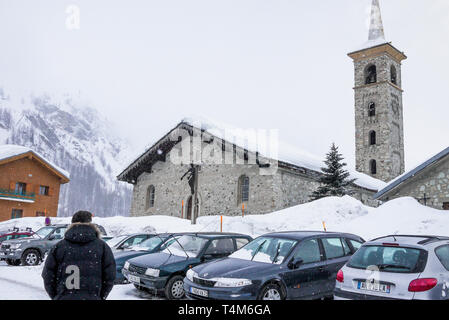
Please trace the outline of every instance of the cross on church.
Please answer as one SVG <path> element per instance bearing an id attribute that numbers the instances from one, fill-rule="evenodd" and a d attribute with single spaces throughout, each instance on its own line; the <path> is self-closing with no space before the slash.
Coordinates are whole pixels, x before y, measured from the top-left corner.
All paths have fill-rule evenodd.
<path id="1" fill-rule="evenodd" d="M 423 198 L 419 198 L 418 201 L 421 202 L 421 201 L 423 202 L 426 207 L 427 205 L 427 200 L 429 200 L 432 198 L 428 198 L 426 195 L 426 193 L 424 193 L 424 197 Z"/>

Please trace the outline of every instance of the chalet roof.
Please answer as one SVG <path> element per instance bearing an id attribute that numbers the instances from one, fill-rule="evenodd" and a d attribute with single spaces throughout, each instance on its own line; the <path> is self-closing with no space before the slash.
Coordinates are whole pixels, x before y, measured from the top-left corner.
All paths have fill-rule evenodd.
<path id="1" fill-rule="evenodd" d="M 69 182 L 70 176 L 68 172 L 52 163 L 46 159 L 41 155 L 30 148 L 22 146 L 16 145 L 10 145 L 0 145 L 0 164 L 6 163 L 20 159 L 30 155 L 39 161 L 45 166 L 62 179 L 62 182 L 65 183 Z"/>
<path id="2" fill-rule="evenodd" d="M 157 161 L 165 161 L 165 154 L 169 152 L 179 141 L 172 141 L 168 138 L 173 131 L 179 128 L 191 129 L 195 128 L 227 142 L 234 144 L 239 147 L 250 152 L 257 153 L 264 157 L 278 161 L 280 167 L 302 172 L 311 172 L 314 174 L 322 174 L 321 167 L 324 166 L 323 159 L 283 142 L 279 143 L 278 155 L 275 159 L 271 156 L 266 155 L 258 149 L 257 143 L 247 143 L 242 144 L 248 137 L 243 138 L 239 136 L 242 130 L 207 119 L 198 117 L 194 118 L 185 118 L 180 122 L 163 137 L 155 143 L 128 166 L 117 178 L 121 181 L 125 181 L 133 184 L 143 172 L 150 172 L 152 164 Z M 354 170 L 349 170 L 351 177 L 357 179 L 355 183 L 358 186 L 372 191 L 376 191 L 386 186 L 384 182 Z"/>
<path id="3" fill-rule="evenodd" d="M 407 172 L 393 180 L 384 188 L 374 195 L 374 199 L 378 199 L 383 198 L 389 194 L 394 190 L 395 190 L 405 183 L 415 178 L 419 174 L 425 170 L 432 167 L 440 162 L 449 155 L 449 147 L 448 147 L 434 156 L 424 162 L 413 169 Z"/>

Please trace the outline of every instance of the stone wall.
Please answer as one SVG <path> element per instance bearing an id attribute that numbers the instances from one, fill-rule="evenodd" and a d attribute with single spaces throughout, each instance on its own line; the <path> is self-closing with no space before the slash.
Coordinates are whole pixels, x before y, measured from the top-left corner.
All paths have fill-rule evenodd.
<path id="1" fill-rule="evenodd" d="M 310 201 L 310 195 L 319 185 L 315 176 L 297 173 L 290 170 L 280 168 L 272 175 L 263 175 L 258 165 L 233 164 L 235 165 L 202 165 L 199 174 L 199 192 L 200 216 L 209 215 L 242 215 L 242 207 L 238 200 L 239 176 L 244 175 L 248 176 L 250 181 L 249 190 L 249 201 L 245 203 L 245 214 L 263 214 L 283 209 Z M 169 154 L 166 162 L 157 162 L 152 169 L 152 173 L 145 173 L 140 176 L 134 188 L 131 212 L 131 216 L 152 215 L 168 215 L 185 218 L 187 214 L 187 202 L 190 195 L 190 188 L 186 180 L 179 180 L 190 166 L 173 164 L 169 159 Z M 373 192 L 358 187 L 354 196 L 368 205 L 377 205 L 377 202 L 371 200 Z M 148 208 L 148 189 L 151 184 L 155 187 L 155 203 L 153 208 Z M 184 200 L 184 208 L 181 206 Z"/>
<path id="2" fill-rule="evenodd" d="M 405 166 L 403 124 L 403 111 L 401 81 L 401 64 L 393 59 L 389 54 L 384 54 L 355 61 L 355 104 L 356 166 L 357 170 L 381 180 L 388 182 L 404 172 Z M 377 71 L 377 83 L 365 84 L 365 72 L 370 65 L 376 65 Z M 391 66 L 396 67 L 397 85 L 391 84 Z M 371 131 L 376 131 L 377 145 L 370 145 L 369 136 Z M 368 112 L 370 103 L 376 103 L 376 116 L 369 116 Z M 377 174 L 371 174 L 370 160 L 375 160 L 377 164 Z"/>
<path id="3" fill-rule="evenodd" d="M 424 195 L 428 198 L 426 202 L 427 205 L 436 209 L 443 209 L 443 204 L 449 202 L 449 157 L 431 169 L 425 170 L 418 175 L 412 178 L 407 182 L 401 186 L 387 198 L 381 200 L 389 200 L 401 197 L 406 197 L 408 196 L 413 197 L 424 204 Z"/>

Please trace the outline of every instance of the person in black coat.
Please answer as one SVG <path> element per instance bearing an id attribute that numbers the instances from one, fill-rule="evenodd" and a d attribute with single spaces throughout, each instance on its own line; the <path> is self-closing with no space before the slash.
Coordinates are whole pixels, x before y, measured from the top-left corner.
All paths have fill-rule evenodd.
<path id="1" fill-rule="evenodd" d="M 52 300 L 105 300 L 113 287 L 116 274 L 116 266 L 114 257 L 110 248 L 101 238 L 101 234 L 97 227 L 91 223 L 92 219 L 92 213 L 85 211 L 79 211 L 72 218 L 72 223 L 67 230 L 65 234 L 65 238 L 56 244 L 50 251 L 46 260 L 42 275 L 44 282 L 45 289 Z"/>

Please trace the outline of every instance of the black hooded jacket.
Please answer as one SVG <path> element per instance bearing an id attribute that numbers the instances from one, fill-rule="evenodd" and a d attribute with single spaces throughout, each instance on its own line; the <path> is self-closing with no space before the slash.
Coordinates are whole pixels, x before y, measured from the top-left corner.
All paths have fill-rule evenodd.
<path id="1" fill-rule="evenodd" d="M 101 238 L 101 234 L 95 225 L 87 223 L 74 223 L 68 229 L 65 234 L 65 238 L 56 244 L 50 251 L 46 260 L 42 274 L 45 288 L 51 299 L 58 300 L 94 300 L 105 299 L 113 288 L 116 272 L 116 266 L 113 254 L 110 248 Z"/>

